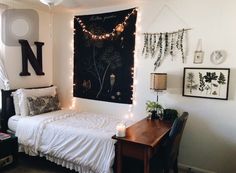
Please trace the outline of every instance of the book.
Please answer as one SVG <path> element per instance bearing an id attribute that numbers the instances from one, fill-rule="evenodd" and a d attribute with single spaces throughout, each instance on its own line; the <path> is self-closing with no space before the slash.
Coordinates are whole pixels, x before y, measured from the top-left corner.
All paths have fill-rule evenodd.
<path id="1" fill-rule="evenodd" d="M 11 135 L 9 134 L 5 134 L 7 133 L 0 132 L 0 141 L 3 140 L 10 138 L 11 138 Z"/>

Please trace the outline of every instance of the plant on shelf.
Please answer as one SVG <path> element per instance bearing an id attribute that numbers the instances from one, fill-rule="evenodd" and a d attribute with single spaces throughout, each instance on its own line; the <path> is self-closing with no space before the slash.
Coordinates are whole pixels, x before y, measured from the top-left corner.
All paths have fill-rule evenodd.
<path id="1" fill-rule="evenodd" d="M 160 110 L 163 110 L 162 104 L 161 106 L 158 102 L 154 101 L 147 101 L 146 104 L 146 111 L 151 113 L 151 119 L 158 119 L 158 116 L 160 115 L 158 115 Z"/>

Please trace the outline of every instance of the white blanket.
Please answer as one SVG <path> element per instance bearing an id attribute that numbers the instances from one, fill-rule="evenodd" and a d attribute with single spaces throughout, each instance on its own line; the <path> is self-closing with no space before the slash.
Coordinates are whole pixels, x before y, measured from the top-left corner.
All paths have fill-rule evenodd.
<path id="1" fill-rule="evenodd" d="M 115 127 L 121 120 L 110 116 L 87 113 L 80 113 L 69 110 L 62 110 L 30 117 L 26 117 L 21 119 L 18 124 L 16 132 L 16 136 L 18 136 L 19 143 L 27 154 L 34 155 L 43 155 L 53 161 L 75 170 L 87 173 L 108 173 L 113 172 L 111 168 L 113 164 L 115 153 L 114 142 L 111 138 L 115 133 Z M 74 166 L 63 165 L 63 160 L 73 165 Z M 79 165 L 77 169 L 75 165 Z"/>

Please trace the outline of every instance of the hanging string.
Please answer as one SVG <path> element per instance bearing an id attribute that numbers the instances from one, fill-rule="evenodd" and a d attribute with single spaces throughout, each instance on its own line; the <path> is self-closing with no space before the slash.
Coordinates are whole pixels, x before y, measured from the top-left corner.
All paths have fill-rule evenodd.
<path id="1" fill-rule="evenodd" d="M 184 28 L 177 31 L 169 32 L 166 33 L 171 34 L 176 34 L 183 30 L 185 31 L 192 30 L 192 28 Z M 162 33 L 158 32 L 151 33 L 149 32 L 145 32 L 142 34 L 147 35 L 153 35 L 154 34 L 159 35 Z"/>
<path id="2" fill-rule="evenodd" d="M 153 14 L 152 20 L 149 23 L 146 27 L 146 28 L 151 29 L 153 24 L 156 23 L 160 22 L 158 21 L 163 19 L 159 18 L 161 17 L 161 13 L 162 15 L 165 11 L 169 14 L 173 16 L 170 16 L 173 18 L 170 20 L 174 21 L 176 20 L 182 23 L 181 24 L 180 26 L 184 26 L 187 27 L 189 26 L 181 16 L 173 9 L 170 5 L 164 4 L 160 9 L 159 11 L 158 9 L 156 14 Z"/>
<path id="3" fill-rule="evenodd" d="M 150 57 L 153 58 L 156 56 L 156 60 L 154 64 L 154 70 L 156 70 L 161 64 L 165 57 L 169 55 L 173 58 L 174 57 L 176 52 L 179 51 L 181 54 L 182 61 L 184 64 L 185 57 L 185 53 L 183 43 L 184 45 L 184 35 L 187 31 L 192 29 L 189 28 L 187 29 L 181 29 L 177 31 L 172 32 L 158 33 L 143 33 L 144 35 L 144 44 L 143 48 L 142 53 L 145 57 L 146 58 Z"/>
<path id="4" fill-rule="evenodd" d="M 91 38 L 95 40 L 103 40 L 110 39 L 114 38 L 117 34 L 119 34 L 124 31 L 125 28 L 127 24 L 127 20 L 129 19 L 131 15 L 135 15 L 137 13 L 137 9 L 136 8 L 132 10 L 132 12 L 127 15 L 124 19 L 124 21 L 118 24 L 113 28 L 111 32 L 105 33 L 98 35 L 100 34 L 91 33 L 93 32 L 89 31 L 83 21 L 78 17 L 76 17 L 76 19 L 80 25 L 84 33 L 85 33 Z"/>

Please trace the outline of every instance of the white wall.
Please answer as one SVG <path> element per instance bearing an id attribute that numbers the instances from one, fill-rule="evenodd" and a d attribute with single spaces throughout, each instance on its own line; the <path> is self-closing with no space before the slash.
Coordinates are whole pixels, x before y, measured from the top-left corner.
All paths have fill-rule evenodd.
<path id="1" fill-rule="evenodd" d="M 236 118 L 235 114 L 236 110 L 236 98 L 235 87 L 236 63 L 235 59 L 236 55 L 235 49 L 236 41 L 236 25 L 235 21 L 236 13 L 235 9 L 236 1 L 232 0 L 223 1 L 207 0 L 147 0 L 138 4 L 141 16 L 141 23 L 138 24 L 142 32 L 163 32 L 177 30 L 181 28 L 192 28 L 188 35 L 188 54 L 186 63 L 182 64 L 180 56 L 173 61 L 167 58 L 156 72 L 164 72 L 168 73 L 168 90 L 160 95 L 159 100 L 166 108 L 174 108 L 180 112 L 188 111 L 190 115 L 184 133 L 181 145 L 179 161 L 181 163 L 220 173 L 232 173 L 236 171 L 236 167 L 234 159 L 236 152 Z M 67 106 L 71 104 L 72 78 L 72 74 L 73 68 L 71 60 L 73 53 L 71 43 L 73 46 L 73 30 L 71 26 L 71 22 L 74 14 L 87 14 L 121 10 L 129 6 L 124 6 L 101 9 L 93 9 L 72 14 L 58 13 L 54 15 L 54 84 L 59 87 L 60 95 L 63 100 L 63 105 Z M 209 99 L 191 98 L 182 96 L 182 80 L 184 67 L 224 67 L 231 68 L 231 72 L 228 101 Z M 137 33 L 137 37 L 142 38 L 136 42 L 136 53 L 138 62 L 136 67 L 137 75 L 136 99 L 137 103 L 134 107 L 134 118 L 141 118 L 146 116 L 145 109 L 145 102 L 148 100 L 155 100 L 156 94 L 149 90 L 149 76 L 153 69 L 154 59 L 145 59 L 141 55 L 141 51 L 143 44 L 143 39 L 141 33 Z M 88 100 L 76 98 L 76 107 L 82 110 L 107 113 L 117 116 L 122 116 L 127 113 L 128 109 L 127 105 Z M 193 57 L 197 42 L 200 37 L 203 41 L 203 49 L 205 53 L 204 63 L 199 65 L 193 64 Z M 217 65 L 213 65 L 210 61 L 210 56 L 211 52 L 218 49 L 227 51 L 227 59 L 223 64 Z"/>
<path id="2" fill-rule="evenodd" d="M 50 22 L 52 22 L 51 15 L 48 10 L 46 11 L 38 10 L 31 6 L 23 3 L 16 3 L 12 1 L 4 2 L 4 3 L 9 4 L 7 8 L 12 9 L 16 8 L 23 9 L 33 9 L 37 11 L 39 16 L 39 40 L 34 40 L 37 41 L 44 42 L 43 51 L 43 72 L 46 74 L 43 76 L 37 76 L 30 63 L 28 63 L 28 67 L 29 71 L 31 74 L 31 76 L 19 76 L 19 74 L 22 70 L 22 64 L 21 47 L 19 46 L 7 46 L 3 44 L 1 40 L 0 39 L 1 49 L 1 55 L 4 55 L 0 58 L 3 58 L 9 79 L 11 89 L 15 88 L 24 87 L 44 86 L 51 85 L 53 80 L 53 60 L 52 51 L 53 53 L 52 46 L 52 38 L 50 32 L 52 32 L 50 29 Z M 35 46 L 31 46 L 31 47 L 35 54 L 36 56 L 36 48 Z"/>

